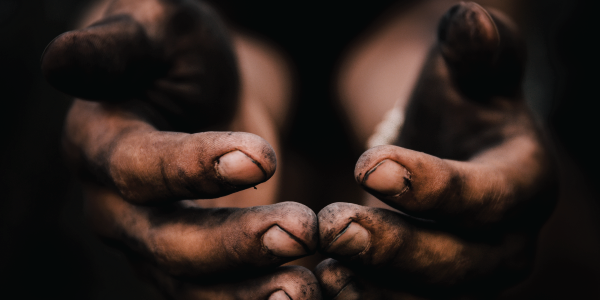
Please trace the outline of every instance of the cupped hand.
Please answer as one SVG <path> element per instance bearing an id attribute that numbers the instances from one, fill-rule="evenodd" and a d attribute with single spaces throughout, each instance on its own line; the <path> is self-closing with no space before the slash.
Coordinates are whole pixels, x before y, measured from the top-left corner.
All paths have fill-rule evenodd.
<path id="1" fill-rule="evenodd" d="M 275 137 L 270 120 L 240 93 L 240 78 L 236 53 L 228 31 L 210 7 L 198 1 L 137 0 L 133 1 L 117 0 L 109 4 L 100 20 L 85 28 L 64 33 L 49 44 L 42 57 L 42 70 L 49 83 L 58 89 L 77 98 L 67 116 L 64 139 L 66 157 L 83 183 L 86 216 L 93 230 L 108 243 L 123 250 L 135 265 L 171 297 L 199 299 L 267 299 L 316 299 L 321 295 L 314 275 L 302 267 L 276 268 L 281 264 L 315 252 L 318 240 L 317 215 L 304 205 L 288 202 L 274 204 L 275 187 L 249 189 L 273 177 L 276 167 L 275 149 L 262 136 Z M 246 208 L 214 208 L 219 203 Z M 273 204 L 247 207 L 251 204 Z M 216 199 L 205 201 L 188 199 Z"/>
<path id="2" fill-rule="evenodd" d="M 320 263 L 315 272 L 321 283 L 326 297 L 338 299 L 388 299 L 490 297 L 523 279 L 532 267 L 537 233 L 554 208 L 557 192 L 556 177 L 551 151 L 523 98 L 521 84 L 525 58 L 524 44 L 512 22 L 499 12 L 486 10 L 477 4 L 461 2 L 450 9 L 439 23 L 437 43 L 431 50 L 412 94 L 403 126 L 394 145 L 372 147 L 360 157 L 355 168 L 355 178 L 363 188 L 395 210 L 344 203 L 331 204 L 319 212 L 320 251 L 333 258 Z"/>

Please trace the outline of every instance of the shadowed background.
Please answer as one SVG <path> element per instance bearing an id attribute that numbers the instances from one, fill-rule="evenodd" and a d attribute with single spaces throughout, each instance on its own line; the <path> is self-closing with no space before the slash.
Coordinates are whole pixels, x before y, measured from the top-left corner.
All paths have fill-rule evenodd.
<path id="1" fill-rule="evenodd" d="M 0 0 L 0 66 L 3 106 L 0 113 L 2 143 L 0 161 L 2 195 L 0 201 L 0 285 L 4 299 L 20 299 L 60 297 L 64 299 L 161 299 L 154 289 L 138 280 L 121 255 L 106 248 L 89 232 L 82 219 L 80 188 L 64 166 L 60 150 L 60 139 L 63 121 L 71 99 L 48 85 L 40 73 L 39 60 L 44 48 L 55 36 L 70 29 L 89 1 L 65 0 Z M 528 41 L 529 53 L 526 87 L 530 103 L 547 125 L 555 142 L 561 168 L 561 197 L 555 212 L 541 234 L 535 270 L 529 280 L 503 295 L 507 299 L 545 298 L 550 299 L 600 297 L 600 232 L 599 179 L 600 159 L 593 147 L 599 126 L 597 112 L 592 108 L 596 98 L 593 37 L 597 34 L 591 7 L 583 0 L 528 0 L 516 18 Z M 380 0 L 353 6 L 344 1 L 214 1 L 229 23 L 264 37 L 282 49 L 294 65 L 298 82 L 290 125 L 283 134 L 284 158 L 282 200 L 304 202 L 316 211 L 333 201 L 356 202 L 359 189 L 352 177 L 355 162 L 362 149 L 351 137 L 348 120 L 336 110 L 332 76 L 345 47 L 392 5 L 409 6 L 416 2 Z"/>

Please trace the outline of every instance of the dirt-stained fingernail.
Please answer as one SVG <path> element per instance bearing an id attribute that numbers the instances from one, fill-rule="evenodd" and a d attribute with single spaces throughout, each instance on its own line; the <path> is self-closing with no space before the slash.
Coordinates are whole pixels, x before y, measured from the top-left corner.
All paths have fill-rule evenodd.
<path id="1" fill-rule="evenodd" d="M 264 170 L 260 167 L 258 163 L 239 150 L 236 150 L 228 153 L 220 157 L 216 165 L 217 172 L 229 183 L 235 185 L 248 185 L 260 183 L 267 177 Z"/>
<path id="2" fill-rule="evenodd" d="M 352 222 L 337 235 L 326 250 L 327 253 L 331 253 L 344 256 L 352 256 L 360 253 L 365 250 L 368 246 L 370 241 L 370 234 L 364 227 L 354 222 Z"/>
<path id="3" fill-rule="evenodd" d="M 363 185 L 379 193 L 386 195 L 396 195 L 402 193 L 407 189 L 410 178 L 410 174 L 406 169 L 406 168 L 394 161 L 387 159 L 381 162 L 369 171 L 367 172 L 363 181 Z"/>
<path id="4" fill-rule="evenodd" d="M 308 252 L 298 239 L 287 232 L 277 225 L 273 225 L 263 236 L 262 242 L 264 246 L 276 256 L 283 257 L 295 257 L 299 256 L 306 255 Z"/>
<path id="5" fill-rule="evenodd" d="M 271 296 L 267 299 L 270 300 L 291 300 L 291 299 L 283 290 L 279 290 L 270 295 Z"/>

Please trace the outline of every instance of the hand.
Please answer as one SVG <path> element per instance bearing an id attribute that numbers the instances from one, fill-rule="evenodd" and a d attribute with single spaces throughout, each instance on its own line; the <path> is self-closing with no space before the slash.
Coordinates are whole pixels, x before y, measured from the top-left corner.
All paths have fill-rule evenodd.
<path id="1" fill-rule="evenodd" d="M 257 190 L 249 189 L 273 177 L 276 167 L 275 151 L 270 143 L 256 134 L 267 137 L 277 148 L 274 130 L 267 113 L 261 110 L 255 96 L 239 89 L 245 75 L 239 76 L 237 57 L 228 31 L 208 6 L 195 1 L 120 0 L 109 3 L 101 20 L 85 28 L 65 33 L 51 42 L 42 58 L 42 70 L 48 81 L 59 90 L 77 97 L 66 119 L 64 141 L 66 156 L 83 183 L 86 215 L 92 229 L 108 243 L 123 250 L 141 273 L 157 284 L 170 298 L 285 299 L 316 299 L 321 295 L 314 275 L 302 267 L 276 267 L 282 264 L 314 252 L 317 244 L 317 216 L 306 206 L 291 202 L 274 204 L 276 187 L 271 179 Z M 213 208 L 223 204 L 245 208 Z"/>
<path id="2" fill-rule="evenodd" d="M 345 203 L 334 203 L 319 211 L 320 251 L 332 257 L 318 265 L 315 273 L 320 281 L 326 297 L 340 299 L 379 299 L 479 297 L 490 297 L 526 277 L 532 265 L 537 233 L 552 211 L 557 196 L 556 176 L 549 148 L 522 97 L 521 82 L 524 64 L 524 46 L 513 24 L 500 13 L 486 10 L 474 3 L 461 3 L 451 8 L 439 24 L 437 44 L 431 50 L 412 94 L 402 129 L 394 145 L 379 146 L 368 150 L 357 161 L 354 178 L 367 191 L 397 211 Z"/>

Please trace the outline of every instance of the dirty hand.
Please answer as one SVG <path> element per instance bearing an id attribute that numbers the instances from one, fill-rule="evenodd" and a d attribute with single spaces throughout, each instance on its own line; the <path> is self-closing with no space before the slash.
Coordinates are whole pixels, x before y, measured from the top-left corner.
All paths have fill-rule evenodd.
<path id="1" fill-rule="evenodd" d="M 500 13 L 486 10 L 474 3 L 460 3 L 449 10 L 439 24 L 437 43 L 430 52 L 411 97 L 403 127 L 395 144 L 371 148 L 360 157 L 355 168 L 355 178 L 364 189 L 396 210 L 361 206 L 347 203 L 333 203 L 319 212 L 320 251 L 333 258 L 322 262 L 315 271 L 327 298 L 344 299 L 394 299 L 480 297 L 492 296 L 523 279 L 531 269 L 537 234 L 554 207 L 556 199 L 556 176 L 550 151 L 523 98 L 521 84 L 524 65 L 524 45 L 513 24 Z"/>
<path id="2" fill-rule="evenodd" d="M 276 168 L 275 152 L 269 143 L 255 134 L 235 131 L 244 131 L 244 112 L 239 109 L 239 76 L 237 59 L 227 30 L 209 7 L 198 1 L 134 0 L 110 2 L 101 20 L 85 28 L 64 33 L 50 43 L 42 56 L 42 70 L 49 83 L 58 89 L 77 98 L 69 111 L 65 125 L 64 144 L 66 157 L 83 183 L 86 215 L 93 230 L 109 244 L 121 249 L 138 269 L 172 298 L 230 299 L 319 299 L 320 292 L 314 275 L 302 267 L 277 267 L 282 264 L 314 252 L 317 246 L 318 232 L 316 215 L 304 205 L 289 202 L 245 208 L 203 208 L 202 200 L 192 201 L 187 199 L 212 199 L 229 195 L 256 186 L 272 177 Z M 270 199 L 265 199 L 265 204 L 275 203 Z"/>

